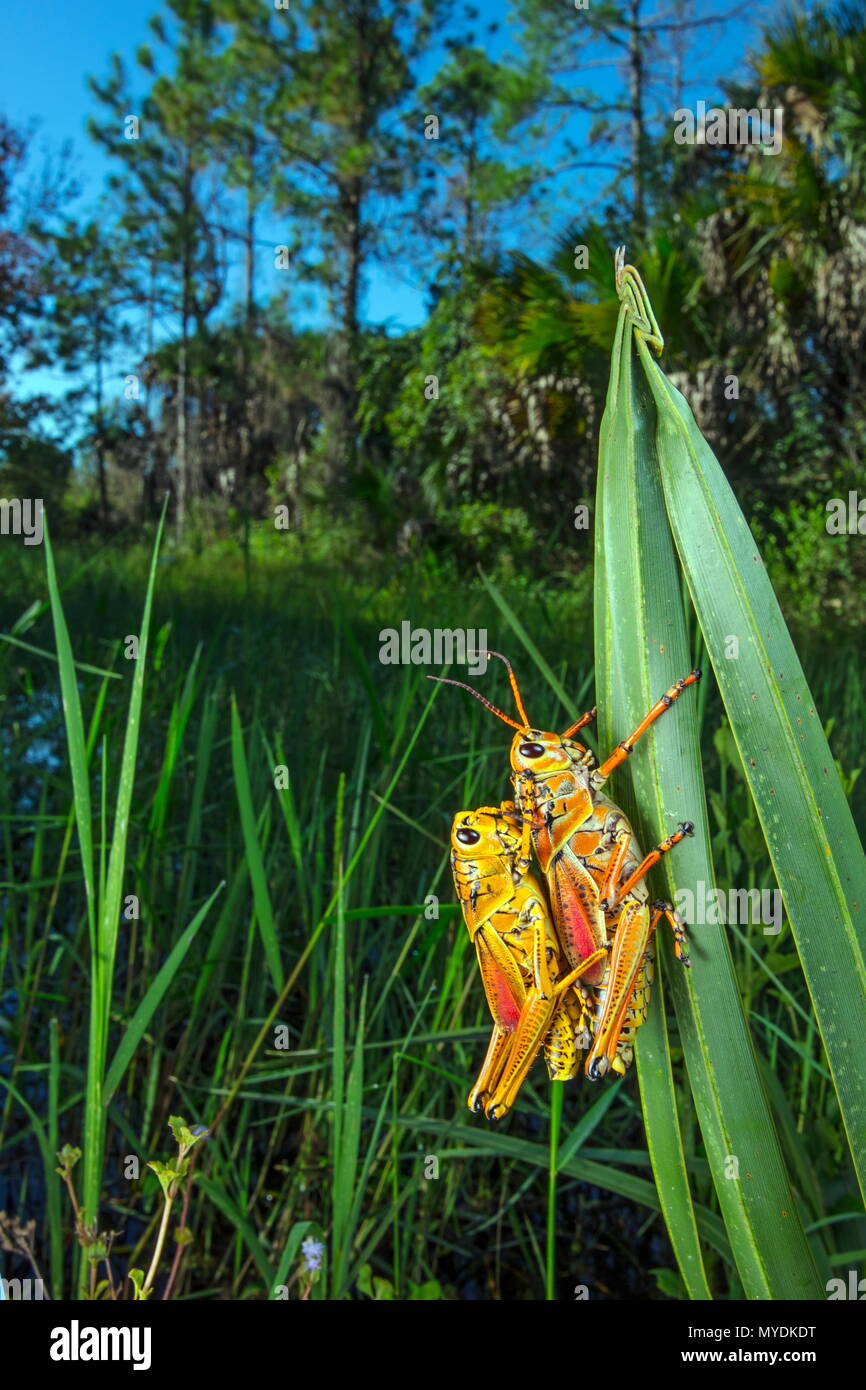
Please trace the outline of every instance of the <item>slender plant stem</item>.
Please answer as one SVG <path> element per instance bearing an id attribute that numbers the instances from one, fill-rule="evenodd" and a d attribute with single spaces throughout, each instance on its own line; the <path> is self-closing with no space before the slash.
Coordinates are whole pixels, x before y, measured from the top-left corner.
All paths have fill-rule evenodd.
<path id="1" fill-rule="evenodd" d="M 551 1083 L 551 1092 L 549 1147 L 548 1186 L 546 1248 L 545 1296 L 547 1301 L 555 1301 L 556 1274 L 555 1267 L 556 1227 L 556 1189 L 557 1159 L 564 1095 L 563 1083 Z"/>

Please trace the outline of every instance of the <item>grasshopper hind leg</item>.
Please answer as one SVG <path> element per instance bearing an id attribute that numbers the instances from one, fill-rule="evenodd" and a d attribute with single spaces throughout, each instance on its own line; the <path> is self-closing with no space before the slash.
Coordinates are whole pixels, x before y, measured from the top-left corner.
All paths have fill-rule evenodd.
<path id="1" fill-rule="evenodd" d="M 467 1103 L 470 1110 L 477 1114 L 483 1112 L 490 1093 L 496 1090 L 506 1062 L 512 1041 L 512 1031 L 494 1025 L 486 1055 L 477 1079 L 468 1097 Z"/>
<path id="2" fill-rule="evenodd" d="M 654 927 L 663 915 L 670 925 L 674 936 L 674 949 L 677 960 L 684 966 L 689 967 L 691 963 L 687 948 L 686 925 L 683 919 L 670 902 L 662 900 L 657 900 L 652 903 L 654 914 L 652 926 Z"/>
<path id="3" fill-rule="evenodd" d="M 637 973 L 625 1013 L 621 1030 L 613 1034 L 605 1051 L 587 1059 L 586 1074 L 591 1081 L 602 1080 L 609 1070 L 621 1076 L 630 1069 L 634 1056 L 634 1043 L 638 1028 L 646 1021 L 648 1015 L 652 982 L 654 978 L 654 950 L 651 937 Z M 604 993 L 600 991 L 602 1004 Z"/>

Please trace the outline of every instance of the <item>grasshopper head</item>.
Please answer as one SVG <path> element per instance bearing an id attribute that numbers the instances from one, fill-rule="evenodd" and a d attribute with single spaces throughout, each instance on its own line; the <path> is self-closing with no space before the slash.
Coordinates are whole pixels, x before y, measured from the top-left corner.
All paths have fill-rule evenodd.
<path id="1" fill-rule="evenodd" d="M 470 860 L 507 857 L 515 855 L 519 849 L 521 837 L 519 820 L 498 808 L 482 808 L 474 811 L 461 811 L 456 814 L 452 823 L 451 842 L 452 853 L 457 859 Z"/>
<path id="2" fill-rule="evenodd" d="M 511 768 L 516 773 L 529 773 L 540 778 L 547 774 L 572 770 L 576 764 L 594 761 L 589 750 L 575 740 L 551 732 L 532 729 L 525 729 L 517 733 L 512 742 L 510 753 Z"/>

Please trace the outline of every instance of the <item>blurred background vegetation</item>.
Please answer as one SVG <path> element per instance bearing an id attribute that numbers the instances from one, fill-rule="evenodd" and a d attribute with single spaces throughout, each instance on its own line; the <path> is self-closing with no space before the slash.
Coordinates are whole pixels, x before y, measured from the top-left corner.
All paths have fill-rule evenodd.
<path id="1" fill-rule="evenodd" d="M 866 292 L 866 5 L 860 2 L 772 15 L 737 83 L 707 85 L 706 101 L 784 110 L 782 151 L 674 143 L 672 112 L 694 91 L 693 64 L 743 13 L 672 2 L 659 18 L 640 0 L 563 14 L 559 0 L 518 0 L 507 13 L 519 53 L 495 58 L 475 16 L 438 0 L 362 0 L 274 9 L 253 0 L 170 0 L 131 67 L 118 59 L 92 81 L 93 133 L 114 166 L 98 205 L 82 216 L 63 160 L 34 172 L 32 133 L 0 121 L 0 497 L 44 497 L 76 656 L 125 680 L 80 673 L 94 787 L 111 787 L 127 700 L 122 636 L 137 630 L 153 528 L 167 492 L 170 529 L 161 554 L 127 873 L 143 917 L 121 948 L 112 1023 L 127 1019 L 183 927 L 222 879 L 227 885 L 148 1030 L 113 1103 L 104 1200 L 122 1270 L 159 1217 L 155 1183 L 123 1181 L 119 1153 L 166 1157 L 169 1112 L 207 1123 L 241 1074 L 244 1079 L 206 1159 L 214 1189 L 196 1189 L 190 1221 L 197 1235 L 175 1287 L 202 1296 L 261 1297 L 296 1222 L 313 1221 L 333 1239 L 325 1288 L 339 1297 L 537 1297 L 552 1266 L 544 1228 L 548 1086 L 538 1076 L 501 1134 L 461 1109 L 483 1049 L 485 1009 L 447 877 L 446 830 L 455 809 L 504 793 L 504 746 L 475 710 L 440 698 L 427 718 L 424 672 L 378 665 L 378 631 L 407 619 L 424 627 L 482 626 L 514 655 L 491 581 L 579 704 L 591 704 L 592 517 L 599 431 L 616 310 L 612 249 L 625 241 L 666 335 L 665 370 L 686 395 L 752 524 L 799 647 L 860 825 L 863 821 L 862 589 L 866 568 L 860 535 L 827 536 L 825 503 L 864 485 Z M 53 1076 L 56 1138 L 78 1144 L 86 1032 L 86 940 L 77 857 L 41 551 L 3 537 L 0 624 L 17 639 L 0 650 L 4 1105 L 0 1208 L 39 1223 L 31 1242 L 60 1290 L 68 1276 L 69 1223 L 31 1116 L 47 1113 Z M 584 1125 L 562 1174 L 555 1260 L 560 1297 L 582 1281 L 599 1297 L 675 1297 L 680 1290 L 649 1182 L 637 1101 L 629 1082 L 600 1093 L 569 1087 L 565 1135 Z M 866 1248 L 834 1100 L 792 946 L 734 947 L 799 1197 L 832 1265 Z M 767 855 L 716 694 L 702 708 L 720 886 L 771 886 Z M 311 949 L 286 1013 L 293 1048 L 241 1064 L 275 997 L 259 938 L 265 880 L 287 973 Z M 361 1136 L 357 1153 L 333 1149 L 336 962 L 347 962 L 345 1036 L 364 1057 L 363 1083 L 348 1095 Z M 375 266 L 401 260 L 427 289 L 427 318 L 407 331 L 369 322 L 363 288 Z M 260 855 L 242 832 L 229 694 L 240 709 Z M 591 166 L 593 204 L 551 222 L 549 189 Z M 715 1204 L 698 1133 L 687 1156 L 699 1201 Z M 716 1294 L 737 1297 L 736 1274 L 722 1247 L 710 1272 Z M 273 764 L 291 765 L 291 805 L 273 806 Z M 560 719 L 549 689 L 529 674 L 527 703 Z M 48 368 L 68 375 L 66 392 L 30 388 Z M 334 891 L 348 914 L 349 940 L 332 938 Z M 442 1158 L 441 1187 L 418 1177 L 426 1153 Z M 364 840 L 364 856 L 342 890 L 338 870 Z M 48 1058 L 52 1017 L 64 1035 L 53 1073 Z M 296 309 L 299 286 L 319 308 L 313 320 Z M 439 919 L 422 915 L 428 893 L 441 895 Z M 445 57 L 433 74 L 424 60 L 435 42 Z"/>
<path id="2" fill-rule="evenodd" d="M 558 3 L 523 0 L 509 13 L 520 57 L 489 58 L 480 35 L 443 0 L 417 4 L 355 0 L 326 16 L 314 5 L 270 11 L 255 0 L 181 0 L 169 5 L 131 67 L 115 57 L 106 78 L 92 79 L 92 133 L 110 160 L 106 189 L 90 215 L 68 216 L 74 189 L 61 161 L 26 180 L 28 131 L 4 122 L 0 144 L 1 247 L 0 474 L 4 496 L 43 494 L 58 534 L 101 537 L 150 522 L 168 489 L 176 535 L 198 545 L 226 536 L 249 545 L 251 530 L 287 506 L 289 530 L 277 538 L 286 559 L 380 567 L 382 554 L 470 575 L 481 562 L 487 571 L 560 578 L 586 566 L 588 547 L 574 543 L 574 506 L 592 500 L 600 417 L 615 307 L 611 248 L 626 241 L 666 330 L 666 370 L 682 387 L 761 537 L 793 618 L 812 628 L 857 622 L 863 548 L 841 537 L 832 547 L 812 543 L 826 499 L 856 486 L 862 474 L 866 316 L 866 98 L 863 87 L 866 12 L 861 2 L 775 17 L 747 60 L 748 81 L 723 90 L 728 104 L 783 110 L 785 141 L 778 156 L 747 147 L 674 144 L 672 113 L 696 83 L 692 66 L 716 36 L 746 25 L 742 13 L 673 4 L 663 20 L 647 18 L 643 4 L 595 5 L 564 25 Z M 375 266 L 397 262 L 427 288 L 429 314 L 409 332 L 364 319 L 365 285 Z M 551 224 L 549 190 L 592 169 L 595 211 Z M 35 368 L 68 371 L 67 394 L 26 393 Z M 446 56 L 440 71 L 419 86 L 418 68 L 434 41 Z M 515 227 L 540 255 L 503 249 Z M 312 315 L 297 308 L 299 288 L 318 306 Z"/>

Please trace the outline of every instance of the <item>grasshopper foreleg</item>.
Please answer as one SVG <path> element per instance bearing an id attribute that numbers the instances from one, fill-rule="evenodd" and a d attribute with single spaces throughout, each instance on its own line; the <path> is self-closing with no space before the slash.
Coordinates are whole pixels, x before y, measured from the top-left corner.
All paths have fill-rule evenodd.
<path id="1" fill-rule="evenodd" d="M 591 775 L 592 785 L 599 790 L 612 771 L 622 763 L 631 753 L 636 743 L 650 727 L 674 702 L 685 688 L 700 679 L 701 671 L 696 668 L 687 677 L 681 678 L 659 699 L 628 738 L 624 740 L 617 747 Z"/>

